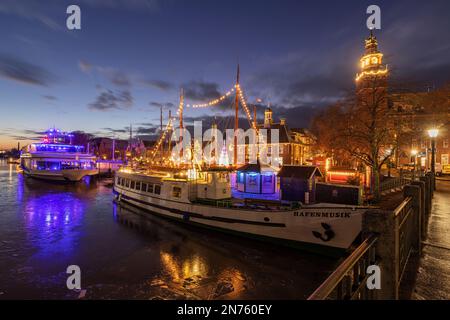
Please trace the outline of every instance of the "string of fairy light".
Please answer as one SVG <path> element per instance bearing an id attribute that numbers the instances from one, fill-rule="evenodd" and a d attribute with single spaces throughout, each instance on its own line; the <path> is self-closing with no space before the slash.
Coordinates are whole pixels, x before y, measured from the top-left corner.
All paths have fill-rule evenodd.
<path id="1" fill-rule="evenodd" d="M 157 142 L 154 146 L 151 152 L 153 158 L 160 147 L 162 142 L 165 140 L 167 133 L 171 127 L 172 125 L 172 119 L 174 118 L 170 118 L 165 128 Z"/>
<path id="2" fill-rule="evenodd" d="M 199 104 L 186 105 L 187 107 L 196 108 L 204 108 L 216 106 L 220 104 L 222 102 L 233 93 L 237 92 L 240 102 L 243 107 L 245 113 L 252 127 L 255 128 L 255 125 L 253 121 L 252 116 L 247 104 L 244 93 L 242 89 L 238 83 L 234 87 L 229 90 L 224 94 L 218 98 L 212 100 L 205 103 Z"/>
<path id="3" fill-rule="evenodd" d="M 251 115 L 250 111 L 247 106 L 247 103 L 245 99 L 244 93 L 242 89 L 239 84 L 236 84 L 236 89 L 238 93 L 240 101 L 244 109 L 244 113 L 245 112 L 250 123 L 253 128 L 256 129 L 256 127 Z"/>
<path id="4" fill-rule="evenodd" d="M 180 97 L 180 100 L 179 105 L 177 111 L 177 116 L 180 116 L 182 114 L 184 107 L 184 98 L 183 93 Z"/>
<path id="5" fill-rule="evenodd" d="M 208 102 L 200 104 L 191 104 L 193 105 L 188 104 L 187 107 L 196 108 L 203 108 L 215 106 L 222 102 L 234 92 L 235 92 L 236 88 L 236 84 L 234 87 L 229 90 L 224 94 L 220 97 L 216 99 L 214 99 Z"/>
<path id="6" fill-rule="evenodd" d="M 216 106 L 223 101 L 233 93 L 236 92 L 249 122 L 252 127 L 256 129 L 256 126 L 254 122 L 246 101 L 244 93 L 242 89 L 238 83 L 234 87 L 229 90 L 224 94 L 218 98 L 205 103 L 199 104 L 186 104 L 186 107 L 197 108 L 203 108 Z M 154 146 L 151 152 L 151 156 L 155 156 L 162 143 L 166 139 L 167 133 L 172 127 L 173 118 L 171 117 L 157 142 Z M 185 106 L 184 103 L 184 98 L 181 94 L 179 105 L 177 111 L 177 116 L 181 116 Z"/>

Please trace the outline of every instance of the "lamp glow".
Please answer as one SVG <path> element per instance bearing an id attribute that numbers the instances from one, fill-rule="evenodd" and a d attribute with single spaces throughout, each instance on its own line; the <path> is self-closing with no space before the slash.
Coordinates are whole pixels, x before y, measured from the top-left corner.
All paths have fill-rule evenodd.
<path id="1" fill-rule="evenodd" d="M 428 134 L 430 138 L 436 138 L 438 136 L 439 132 L 439 130 L 435 128 L 433 129 L 428 130 Z"/>

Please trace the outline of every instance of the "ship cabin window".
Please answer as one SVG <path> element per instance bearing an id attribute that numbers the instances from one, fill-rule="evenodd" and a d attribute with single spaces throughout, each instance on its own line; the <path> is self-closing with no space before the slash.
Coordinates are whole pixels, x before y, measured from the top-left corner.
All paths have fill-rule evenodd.
<path id="1" fill-rule="evenodd" d="M 131 189 L 135 189 L 135 181 L 131 181 L 130 189 L 131 187 Z"/>
<path id="2" fill-rule="evenodd" d="M 148 187 L 146 183 L 142 183 L 142 188 L 140 189 L 144 192 L 147 192 L 147 187 Z"/>
<path id="3" fill-rule="evenodd" d="M 127 179 L 126 182 L 126 186 L 125 184 L 126 188 L 128 188 L 130 187 L 130 180 Z"/>
<path id="4" fill-rule="evenodd" d="M 220 177 L 219 180 L 220 182 L 224 182 L 228 183 L 229 181 L 229 174 L 227 173 L 222 173 L 218 176 Z"/>
<path id="5" fill-rule="evenodd" d="M 148 187 L 147 192 L 149 193 L 153 193 L 154 186 L 152 185 L 154 184 L 149 184 Z"/>
<path id="6" fill-rule="evenodd" d="M 120 185 L 120 182 L 121 178 L 120 177 L 116 177 L 116 184 L 119 185 Z"/>
<path id="7" fill-rule="evenodd" d="M 181 194 L 182 190 L 180 187 L 174 186 L 172 189 L 172 197 L 177 198 L 181 198 Z"/>
<path id="8" fill-rule="evenodd" d="M 36 164 L 37 170 L 59 170 L 61 169 L 61 165 L 60 162 L 46 161 L 37 161 L 37 166 Z"/>
<path id="9" fill-rule="evenodd" d="M 159 185 L 154 185 L 154 193 L 158 195 L 160 194 L 161 190 L 161 186 Z"/>
<path id="10" fill-rule="evenodd" d="M 136 182 L 136 190 L 140 191 L 141 189 L 141 182 Z"/>
<path id="11" fill-rule="evenodd" d="M 273 176 L 271 175 L 263 175 L 263 183 L 272 183 L 272 180 Z"/>

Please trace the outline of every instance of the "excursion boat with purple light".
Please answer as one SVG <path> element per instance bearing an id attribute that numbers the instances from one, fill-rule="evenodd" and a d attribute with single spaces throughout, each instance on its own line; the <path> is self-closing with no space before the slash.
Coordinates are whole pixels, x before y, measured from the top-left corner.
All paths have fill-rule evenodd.
<path id="1" fill-rule="evenodd" d="M 362 215 L 369 208 L 360 206 L 319 203 L 305 204 L 305 201 L 279 201 L 259 199 L 241 199 L 234 197 L 230 181 L 234 174 L 228 170 L 219 168 L 199 170 L 194 169 L 170 171 L 135 170 L 127 168 L 123 168 L 116 173 L 114 184 L 115 202 L 126 203 L 156 215 L 168 218 L 181 222 L 275 242 L 316 252 L 331 254 L 341 253 L 350 247 L 361 231 Z M 285 170 L 289 176 L 288 183 L 295 183 L 295 178 L 290 172 L 299 172 L 307 178 L 306 186 L 310 200 L 314 183 L 321 173 L 316 167 L 304 166 Z M 293 187 L 299 193 L 298 184 Z"/>
<path id="2" fill-rule="evenodd" d="M 58 129 L 51 129 L 46 132 L 46 135 L 40 143 L 34 143 L 27 146 L 21 151 L 21 157 L 20 166 L 26 176 L 34 178 L 56 181 L 63 181 L 74 182 L 82 180 L 86 176 L 98 175 L 98 170 L 96 167 L 96 156 L 89 154 L 83 152 L 85 146 L 75 145 L 72 144 L 73 135 L 63 132 Z"/>

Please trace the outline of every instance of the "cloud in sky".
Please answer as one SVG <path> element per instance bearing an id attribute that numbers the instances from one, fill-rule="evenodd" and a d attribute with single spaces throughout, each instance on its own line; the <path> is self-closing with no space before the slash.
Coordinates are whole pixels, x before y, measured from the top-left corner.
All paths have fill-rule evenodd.
<path id="1" fill-rule="evenodd" d="M 103 90 L 97 97 L 95 101 L 89 104 L 89 109 L 99 111 L 122 110 L 126 110 L 131 108 L 133 104 L 133 98 L 130 91 L 126 90 L 117 92 L 113 92 L 112 90 Z"/>
<path id="2" fill-rule="evenodd" d="M 215 99 L 221 96 L 223 94 L 219 90 L 219 86 L 217 83 L 211 82 L 194 80 L 183 84 L 184 94 L 186 98 L 196 101 L 205 101 Z"/>
<path id="3" fill-rule="evenodd" d="M 52 95 L 43 95 L 42 97 L 47 100 L 51 101 L 55 101 L 59 99 L 58 98 Z"/>
<path id="4" fill-rule="evenodd" d="M 15 0 L 2 0 L 0 3 L 0 13 L 8 14 L 17 16 L 33 21 L 37 21 L 47 27 L 54 30 L 61 30 L 64 25 L 62 23 L 58 23 L 56 19 L 52 18 L 48 12 L 43 8 L 46 7 L 42 5 L 42 1 L 36 0 L 19 1 Z"/>
<path id="5" fill-rule="evenodd" d="M 158 89 L 162 91 L 169 91 L 175 89 L 175 85 L 173 83 L 163 80 L 141 80 L 140 82 L 145 85 Z"/>
<path id="6" fill-rule="evenodd" d="M 88 62 L 84 60 L 80 60 L 78 63 L 78 65 L 81 71 L 85 73 L 89 73 L 92 70 L 93 66 L 93 65 Z"/>
<path id="7" fill-rule="evenodd" d="M 60 5 L 60 1 L 46 1 L 44 5 L 42 0 L 0 0 L 0 13 L 17 16 L 32 21 L 36 21 L 53 30 L 65 30 L 65 22 L 59 17 L 61 13 L 61 9 L 66 7 Z M 94 8 L 117 10 L 125 10 L 133 12 L 158 12 L 160 8 L 159 1 L 157 0 L 80 0 L 77 4 L 81 7 L 88 6 Z M 73 3 L 67 2 L 67 6 Z"/>
<path id="8" fill-rule="evenodd" d="M 94 65 L 89 62 L 85 60 L 81 60 L 77 63 L 79 68 L 83 73 L 90 74 L 93 72 L 96 72 L 104 77 L 111 83 L 116 86 L 121 87 L 129 87 L 132 85 L 132 81 L 130 75 L 123 71 L 113 68 Z"/>
<path id="9" fill-rule="evenodd" d="M 10 80 L 22 83 L 33 85 L 43 86 L 47 86 L 54 82 L 56 78 L 53 74 L 43 68 L 33 64 L 27 62 L 18 58 L 3 54 L 0 54 L 0 77 Z"/>
<path id="10" fill-rule="evenodd" d="M 162 107 L 163 109 L 168 110 L 166 109 L 171 109 L 175 108 L 175 106 L 174 104 L 170 102 L 164 103 L 153 101 L 149 102 L 149 104 L 152 107 L 158 108 L 158 109 Z"/>

